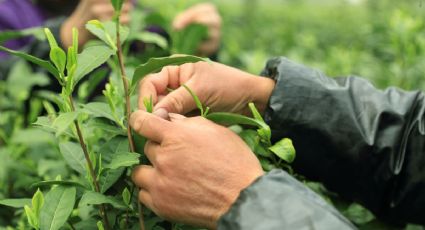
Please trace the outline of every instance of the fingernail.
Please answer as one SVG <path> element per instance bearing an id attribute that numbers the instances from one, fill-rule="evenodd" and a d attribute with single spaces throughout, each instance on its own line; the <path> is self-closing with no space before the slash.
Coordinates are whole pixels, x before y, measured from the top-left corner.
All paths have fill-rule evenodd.
<path id="1" fill-rule="evenodd" d="M 162 118 L 166 120 L 169 120 L 169 115 L 166 109 L 162 108 L 157 108 L 159 109 L 154 110 L 153 114 Z"/>

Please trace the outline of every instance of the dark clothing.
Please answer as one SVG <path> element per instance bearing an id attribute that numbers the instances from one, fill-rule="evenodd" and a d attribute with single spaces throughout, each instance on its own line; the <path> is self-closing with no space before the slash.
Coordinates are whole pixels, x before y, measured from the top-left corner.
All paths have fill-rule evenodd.
<path id="1" fill-rule="evenodd" d="M 34 6 L 32 2 L 28 0 L 0 0 L 0 31 L 13 30 L 18 30 L 41 26 L 43 25 L 46 19 L 45 15 L 40 8 Z M 4 44 L 7 47 L 14 50 L 20 49 L 27 45 L 32 39 L 27 37 L 28 38 L 24 38 L 8 41 Z M 7 56 L 5 52 L 0 52 L 0 60 L 3 60 Z"/>
<path id="2" fill-rule="evenodd" d="M 11 30 L 17 30 L 26 29 L 34 27 L 44 26 L 49 28 L 57 39 L 60 33 L 60 28 L 65 19 L 63 16 L 51 17 L 48 11 L 36 6 L 30 0 L 0 0 L 0 31 Z M 16 50 L 22 50 L 34 56 L 47 59 L 50 48 L 47 42 L 41 42 L 32 37 L 23 37 L 25 38 L 15 39 L 5 42 L 6 47 Z M 10 68 L 19 58 L 10 56 L 5 53 L 0 51 L 0 80 L 6 79 Z"/>
<path id="3" fill-rule="evenodd" d="M 418 91 L 408 92 L 393 88 L 382 91 L 375 88 L 366 80 L 356 77 L 329 78 L 321 72 L 295 63 L 283 58 L 276 58 L 269 61 L 263 75 L 276 79 L 276 85 L 269 102 L 269 107 L 266 112 L 266 119 L 272 130 L 272 137 L 275 141 L 287 136 L 292 139 L 297 153 L 293 166 L 295 170 L 309 179 L 323 182 L 327 187 L 344 198 L 358 202 L 368 208 L 380 219 L 396 225 L 411 223 L 425 225 L 425 152 L 424 94 Z M 236 203 L 220 220 L 219 229 L 346 229 L 354 228 L 339 214 L 319 197 L 287 174 L 280 171 L 273 171 L 260 179 L 242 192 Z"/>

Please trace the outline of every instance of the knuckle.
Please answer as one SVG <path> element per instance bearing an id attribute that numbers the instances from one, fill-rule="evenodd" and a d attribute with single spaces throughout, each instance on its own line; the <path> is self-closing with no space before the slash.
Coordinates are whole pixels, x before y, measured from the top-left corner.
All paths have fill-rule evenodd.
<path id="1" fill-rule="evenodd" d="M 168 166 L 167 167 L 168 163 L 168 159 L 167 154 L 165 154 L 157 153 L 155 159 L 155 165 L 158 169 L 159 170 L 163 172 L 165 171 L 163 170 L 167 170 Z M 159 184 L 161 184 L 160 182 Z"/>

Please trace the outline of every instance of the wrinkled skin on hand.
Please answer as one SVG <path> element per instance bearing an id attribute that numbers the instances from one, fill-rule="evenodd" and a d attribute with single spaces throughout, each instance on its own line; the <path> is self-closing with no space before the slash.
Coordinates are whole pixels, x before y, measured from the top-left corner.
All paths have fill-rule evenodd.
<path id="1" fill-rule="evenodd" d="M 149 139 L 145 147 L 145 153 L 153 166 L 143 165 L 136 168 L 133 173 L 133 179 L 136 185 L 141 188 L 139 195 L 140 201 L 161 217 L 178 222 L 215 229 L 220 216 L 226 212 L 237 198 L 240 192 L 263 174 L 261 166 L 256 157 L 239 137 L 227 128 L 218 125 L 201 117 L 188 118 L 177 114 L 169 114 L 170 120 L 163 119 L 158 116 L 140 110 L 132 114 L 130 123 L 135 131 Z"/>
<path id="2" fill-rule="evenodd" d="M 254 102 L 258 109 L 262 112 L 265 108 L 274 86 L 274 81 L 270 79 L 256 76 L 222 64 L 216 63 L 199 62 L 197 63 L 189 63 L 179 66 L 171 66 L 163 68 L 161 72 L 147 76 L 142 80 L 140 85 L 139 108 L 144 109 L 143 99 L 152 97 L 153 101 L 155 105 L 154 110 L 161 108 L 165 109 L 167 112 L 185 114 L 197 108 L 191 95 L 185 88 L 181 87 L 185 83 L 199 98 L 204 105 L 210 107 L 212 111 L 230 112 L 244 114 L 250 114 L 249 110 L 247 106 L 249 102 Z M 168 88 L 175 89 L 170 94 Z"/>

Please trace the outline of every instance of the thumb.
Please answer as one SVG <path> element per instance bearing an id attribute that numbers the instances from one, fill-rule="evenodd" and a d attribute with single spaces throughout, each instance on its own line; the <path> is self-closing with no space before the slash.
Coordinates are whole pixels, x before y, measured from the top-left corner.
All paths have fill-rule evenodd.
<path id="1" fill-rule="evenodd" d="M 155 111 L 162 108 L 166 110 L 168 113 L 172 113 L 185 114 L 195 109 L 196 105 L 194 100 L 189 92 L 182 86 L 180 86 L 180 87 L 170 93 L 155 105 L 154 109 Z M 190 83 L 191 82 L 187 82 L 187 86 L 191 89 Z"/>
<path id="2" fill-rule="evenodd" d="M 130 124 L 134 131 L 150 140 L 161 143 L 163 139 L 165 134 L 170 130 L 171 130 L 173 126 L 171 122 L 160 117 L 155 114 L 151 114 L 141 110 L 139 110 L 132 113 L 130 119 Z"/>

